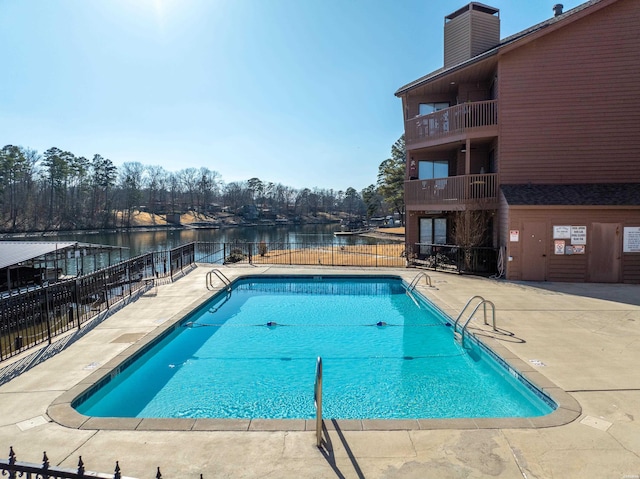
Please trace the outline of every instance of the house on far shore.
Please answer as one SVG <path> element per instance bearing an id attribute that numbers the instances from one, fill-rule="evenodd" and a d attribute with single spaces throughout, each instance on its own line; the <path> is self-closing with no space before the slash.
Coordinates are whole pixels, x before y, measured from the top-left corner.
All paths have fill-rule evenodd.
<path id="1" fill-rule="evenodd" d="M 407 250 L 420 260 L 438 248 L 429 245 L 488 246 L 500 251 L 496 270 L 508 280 L 640 283 L 640 34 L 640 0 L 591 0 L 563 13 L 563 5 L 549 5 L 550 19 L 500 40 L 500 11 L 475 1 L 444 17 L 444 66 L 396 90 L 402 101 L 407 159 L 405 189 Z"/>

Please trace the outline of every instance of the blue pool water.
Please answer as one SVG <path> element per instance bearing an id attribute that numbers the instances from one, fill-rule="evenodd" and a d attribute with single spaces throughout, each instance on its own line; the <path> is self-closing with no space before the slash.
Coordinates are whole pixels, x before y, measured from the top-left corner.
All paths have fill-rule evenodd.
<path id="1" fill-rule="evenodd" d="M 298 278 L 252 277 L 235 282 L 231 293 L 222 293 L 184 319 L 182 325 L 145 353 L 82 403 L 74 406 L 82 414 L 105 417 L 244 418 L 313 418 L 315 414 L 313 398 L 316 358 L 323 357 L 323 412 L 325 417 L 338 419 L 395 418 L 527 417 L 549 414 L 553 408 L 492 359 L 486 350 L 469 340 L 466 351 L 454 340 L 449 319 L 422 297 L 408 295 L 401 279 L 389 277 L 368 278 L 344 278 L 323 276 Z"/>

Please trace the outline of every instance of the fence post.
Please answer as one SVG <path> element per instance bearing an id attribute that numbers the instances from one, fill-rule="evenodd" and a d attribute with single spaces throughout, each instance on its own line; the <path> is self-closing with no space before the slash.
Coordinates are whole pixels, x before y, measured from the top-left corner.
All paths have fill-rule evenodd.
<path id="1" fill-rule="evenodd" d="M 80 313 L 81 309 L 80 306 L 79 287 L 78 283 L 78 279 L 74 279 L 74 284 L 75 307 L 76 316 L 78 323 L 78 329 L 80 329 L 81 324 Z"/>
<path id="2" fill-rule="evenodd" d="M 48 295 L 49 286 L 47 286 L 44 291 L 45 295 L 45 304 L 46 320 L 48 339 L 49 344 L 53 343 L 52 342 L 51 337 L 50 316 L 49 293 Z"/>
<path id="3" fill-rule="evenodd" d="M 107 311 L 110 307 L 109 296 L 109 289 L 107 283 L 107 274 L 105 270 L 102 275 L 103 279 L 104 291 L 106 305 L 107 307 Z"/>
<path id="4" fill-rule="evenodd" d="M 376 243 L 375 246 L 375 253 L 376 261 L 375 263 L 377 268 L 378 266 L 378 243 Z"/>

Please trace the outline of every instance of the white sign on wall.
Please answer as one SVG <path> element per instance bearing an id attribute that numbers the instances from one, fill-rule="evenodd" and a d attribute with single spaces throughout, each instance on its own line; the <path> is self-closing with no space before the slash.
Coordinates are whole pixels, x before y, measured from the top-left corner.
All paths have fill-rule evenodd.
<path id="1" fill-rule="evenodd" d="M 556 239 L 569 239 L 571 236 L 571 226 L 553 226 L 553 238 Z"/>
<path id="2" fill-rule="evenodd" d="M 640 227 L 624 227 L 623 242 L 623 252 L 628 253 L 636 252 L 640 252 Z"/>
<path id="3" fill-rule="evenodd" d="M 571 226 L 571 233 L 570 235 L 572 245 L 586 245 L 587 227 L 585 226 Z"/>
<path id="4" fill-rule="evenodd" d="M 519 230 L 510 230 L 510 241 L 513 242 L 519 242 Z"/>

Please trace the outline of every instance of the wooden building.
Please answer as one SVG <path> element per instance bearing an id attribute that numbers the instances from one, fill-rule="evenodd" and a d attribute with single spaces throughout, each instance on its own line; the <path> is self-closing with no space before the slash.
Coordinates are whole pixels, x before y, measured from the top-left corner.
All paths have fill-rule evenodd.
<path id="1" fill-rule="evenodd" d="M 552 18 L 500 41 L 499 10 L 474 1 L 444 18 L 444 66 L 400 88 L 395 94 L 402 99 L 407 157 L 405 191 L 407 248 L 419 256 L 421 244 L 473 244 L 501 248 L 499 271 L 512 280 L 640 283 L 640 34 L 640 0 L 592 0 L 563 13 L 561 4 L 553 7 Z M 475 227 L 483 234 L 469 238 Z"/>

